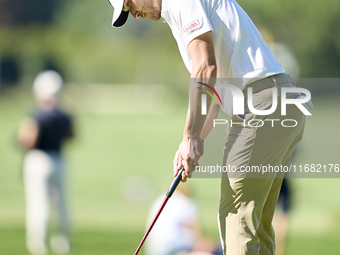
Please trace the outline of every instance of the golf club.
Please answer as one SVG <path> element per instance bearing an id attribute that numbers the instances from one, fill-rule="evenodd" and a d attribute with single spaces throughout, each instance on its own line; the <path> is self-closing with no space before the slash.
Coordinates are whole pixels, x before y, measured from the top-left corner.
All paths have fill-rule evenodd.
<path id="1" fill-rule="evenodd" d="M 173 181 L 157 213 L 152 221 L 152 222 L 146 232 L 137 249 L 134 254 L 135 255 L 137 255 L 139 252 L 143 244 L 153 227 L 158 218 L 159 217 L 167 202 L 172 195 L 176 189 L 182 178 L 182 173 L 184 170 L 184 168 L 182 168 L 179 172 L 178 174 Z"/>

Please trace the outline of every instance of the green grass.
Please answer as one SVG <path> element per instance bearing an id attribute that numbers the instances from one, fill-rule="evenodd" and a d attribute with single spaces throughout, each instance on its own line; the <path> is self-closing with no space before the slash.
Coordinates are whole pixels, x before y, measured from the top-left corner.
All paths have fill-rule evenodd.
<path id="1" fill-rule="evenodd" d="M 142 232 L 137 232 L 113 229 L 111 230 L 102 230 L 94 229 L 92 230 L 79 230 L 75 232 L 72 244 L 72 250 L 71 254 L 78 255 L 85 255 L 102 254 L 100 255 L 118 254 L 125 255 L 132 254 L 139 243 Z M 1 244 L 0 248 L 1 254 L 14 255 L 24 255 L 29 254 L 26 250 L 24 242 L 25 232 L 23 228 L 15 227 L 3 228 L 0 232 Z"/>
<path id="2" fill-rule="evenodd" d="M 94 97 L 89 87 L 76 88 L 69 88 L 65 100 L 67 105 L 74 110 L 78 136 L 75 141 L 67 146 L 67 154 L 69 173 L 69 200 L 73 225 L 73 254 L 85 255 L 90 254 L 102 255 L 111 254 L 127 255 L 133 253 L 143 235 L 149 208 L 155 197 L 166 191 L 172 179 L 172 159 L 180 141 L 185 117 L 185 102 L 178 101 L 177 97 L 168 91 L 156 90 L 155 97 L 162 95 L 163 100 L 142 100 L 136 95 L 128 100 L 122 100 L 116 95 L 114 87 L 110 88 L 98 86 L 98 91 Z M 340 212 L 339 179 L 291 179 L 294 190 L 294 202 L 290 217 L 290 224 L 287 251 L 287 255 L 300 255 L 339 254 Z M 29 110 L 32 104 L 27 91 L 6 93 L 0 100 L 0 254 L 13 255 L 27 255 L 24 243 L 24 196 L 20 176 L 22 154 L 15 145 L 14 138 L 20 120 Z M 316 107 L 312 112 L 313 116 L 309 117 L 303 141 L 300 146 L 300 151 L 296 159 L 296 164 L 309 163 L 339 163 L 339 149 L 340 137 L 337 132 L 339 124 L 338 115 L 338 101 L 334 99 L 317 99 L 313 100 Z M 192 179 L 186 185 L 190 185 L 194 197 L 198 203 L 204 233 L 217 239 L 217 214 L 219 198 L 219 179 Z M 125 194 L 130 184 L 140 180 L 132 193 L 140 195 L 140 202 L 129 200 Z M 134 115 L 130 109 L 139 109 L 139 113 Z M 148 104 L 146 108 L 141 107 Z"/>
<path id="3" fill-rule="evenodd" d="M 74 232 L 71 255 L 94 255 L 92 254 L 107 255 L 117 254 L 122 255 L 129 255 L 133 254 L 139 243 L 144 233 L 140 230 L 135 230 L 113 229 L 108 230 L 102 229 L 79 229 Z M 338 255 L 339 244 L 338 231 L 321 236 L 305 235 L 297 235 L 291 232 L 288 236 L 287 243 L 287 254 L 292 255 L 318 255 L 322 254 L 333 255 Z M 1 228 L 0 235 L 1 240 L 0 247 L 1 254 L 12 255 L 28 255 L 24 245 L 24 229 L 21 227 L 12 227 L 8 228 Z M 142 250 L 140 255 L 144 254 Z"/>

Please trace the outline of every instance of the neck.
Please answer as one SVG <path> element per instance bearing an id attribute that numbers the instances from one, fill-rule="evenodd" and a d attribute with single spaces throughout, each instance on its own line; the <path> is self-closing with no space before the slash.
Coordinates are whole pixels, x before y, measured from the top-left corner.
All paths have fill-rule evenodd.
<path id="1" fill-rule="evenodd" d="M 45 98 L 43 99 L 39 99 L 37 103 L 38 103 L 38 105 L 41 109 L 49 111 L 50 110 L 54 109 L 56 106 L 56 102 L 55 98 Z"/>

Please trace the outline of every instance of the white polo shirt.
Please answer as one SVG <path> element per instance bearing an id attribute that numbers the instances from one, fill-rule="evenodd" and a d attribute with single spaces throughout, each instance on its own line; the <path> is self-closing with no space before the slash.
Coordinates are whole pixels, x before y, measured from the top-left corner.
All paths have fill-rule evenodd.
<path id="1" fill-rule="evenodd" d="M 235 0 L 162 0 L 162 10 L 161 15 L 169 25 L 176 40 L 179 48 L 180 53 L 186 66 L 191 74 L 192 65 L 187 46 L 196 37 L 209 31 L 212 31 L 217 69 L 217 78 L 240 78 L 245 81 L 238 85 L 242 90 L 248 84 L 256 80 L 276 74 L 286 72 L 276 59 L 272 51 L 248 16 Z"/>

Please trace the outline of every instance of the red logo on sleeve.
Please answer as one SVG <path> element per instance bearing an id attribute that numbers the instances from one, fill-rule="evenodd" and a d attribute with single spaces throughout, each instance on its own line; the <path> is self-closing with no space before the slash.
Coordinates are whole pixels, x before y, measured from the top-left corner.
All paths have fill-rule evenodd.
<path id="1" fill-rule="evenodd" d="M 182 34 L 187 35 L 188 35 L 193 32 L 199 29 L 202 25 L 198 19 L 196 20 L 192 22 L 191 22 L 182 29 Z"/>

